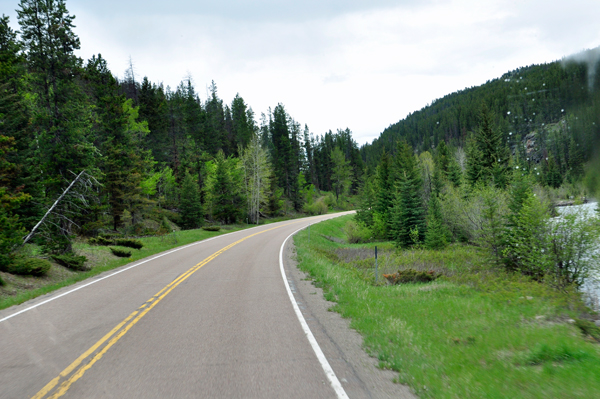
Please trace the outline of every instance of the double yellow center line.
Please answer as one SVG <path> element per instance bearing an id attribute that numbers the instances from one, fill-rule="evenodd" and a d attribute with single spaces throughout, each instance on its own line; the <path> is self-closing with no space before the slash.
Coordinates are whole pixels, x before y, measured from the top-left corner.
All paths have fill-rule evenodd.
<path id="1" fill-rule="evenodd" d="M 65 394 L 72 384 L 82 377 L 85 372 L 89 369 L 145 315 L 175 288 L 202 267 L 229 249 L 251 237 L 282 227 L 299 222 L 293 222 L 255 233 L 247 236 L 219 250 L 191 268 L 167 285 L 121 322 L 80 356 L 38 392 L 32 399 L 40 399 L 45 397 L 52 398 L 57 398 Z"/>

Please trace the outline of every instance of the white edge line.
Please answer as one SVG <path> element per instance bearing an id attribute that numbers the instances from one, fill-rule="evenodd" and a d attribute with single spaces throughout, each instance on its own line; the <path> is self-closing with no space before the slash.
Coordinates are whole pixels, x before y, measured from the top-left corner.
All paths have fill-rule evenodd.
<path id="1" fill-rule="evenodd" d="M 266 226 L 262 225 L 225 234 L 209 238 L 179 247 L 158 255 L 117 271 L 108 275 L 94 280 L 63 293 L 55 296 L 5 317 L 0 319 L 0 323 L 21 314 L 74 292 L 86 287 L 123 272 L 172 253 L 189 247 L 233 234 Z"/>
<path id="2" fill-rule="evenodd" d="M 284 241 L 280 248 L 279 257 L 280 269 L 287 292 L 297 317 L 308 340 L 328 379 L 338 398 L 349 398 L 326 358 L 301 312 L 291 290 L 284 270 L 283 259 L 283 251 L 288 239 L 298 232 L 307 227 L 303 227 L 290 234 Z"/>

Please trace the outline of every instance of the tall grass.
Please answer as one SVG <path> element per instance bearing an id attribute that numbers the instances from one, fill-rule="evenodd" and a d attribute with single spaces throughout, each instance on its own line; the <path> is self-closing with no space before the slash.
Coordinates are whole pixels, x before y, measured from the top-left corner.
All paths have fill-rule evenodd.
<path id="1" fill-rule="evenodd" d="M 304 230 L 295 237 L 300 268 L 309 273 L 317 283 L 325 288 L 326 298 L 337 303 L 332 309 L 351 320 L 351 326 L 363 335 L 365 350 L 379 359 L 381 367 L 398 371 L 397 381 L 408 385 L 422 398 L 589 398 L 600 397 L 600 352 L 598 344 L 583 336 L 578 328 L 568 322 L 586 311 L 577 294 L 571 291 L 561 292 L 519 276 L 513 276 L 486 266 L 485 258 L 476 248 L 455 246 L 443 251 L 406 251 L 395 253 L 390 245 L 382 243 L 358 245 L 340 244 L 323 236 L 344 238 L 342 229 L 349 217 L 342 217 L 311 226 L 310 245 Z M 392 286 L 374 285 L 374 258 L 365 256 L 345 257 L 344 252 L 373 253 L 373 245 L 378 245 L 389 264 L 378 264 L 388 272 L 401 268 L 435 268 L 444 274 L 443 278 L 427 284 L 407 284 Z"/>

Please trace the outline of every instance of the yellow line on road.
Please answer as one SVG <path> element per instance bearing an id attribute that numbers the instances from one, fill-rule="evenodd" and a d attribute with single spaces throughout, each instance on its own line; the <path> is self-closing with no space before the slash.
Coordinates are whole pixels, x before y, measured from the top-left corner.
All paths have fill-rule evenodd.
<path id="1" fill-rule="evenodd" d="M 258 232 L 247 236 L 219 250 L 191 268 L 167 285 L 121 322 L 102 338 L 80 356 L 38 392 L 32 399 L 41 399 L 47 395 L 59 384 L 61 380 L 64 380 L 50 398 L 54 399 L 64 395 L 71 385 L 79 379 L 90 368 L 123 336 L 145 315 L 175 288 L 181 283 L 202 267 L 229 249 L 251 237 L 282 227 L 299 222 L 293 222 Z M 94 353 L 96 353 L 88 362 L 82 365 L 82 363 Z M 97 350 L 108 341 L 101 350 Z M 72 372 L 77 368 L 76 372 Z"/>

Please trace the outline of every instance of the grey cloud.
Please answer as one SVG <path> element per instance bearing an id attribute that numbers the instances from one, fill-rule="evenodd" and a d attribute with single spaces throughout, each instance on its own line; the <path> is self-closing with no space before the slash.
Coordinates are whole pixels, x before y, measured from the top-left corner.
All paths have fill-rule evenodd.
<path id="1" fill-rule="evenodd" d="M 583 51 L 579 53 L 573 55 L 566 58 L 562 61 L 563 65 L 564 65 L 570 62 L 585 63 L 587 66 L 588 83 L 590 90 L 593 88 L 598 64 L 600 60 L 600 46 L 590 50 Z"/>

